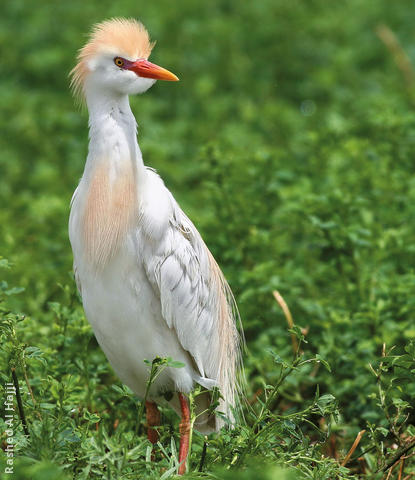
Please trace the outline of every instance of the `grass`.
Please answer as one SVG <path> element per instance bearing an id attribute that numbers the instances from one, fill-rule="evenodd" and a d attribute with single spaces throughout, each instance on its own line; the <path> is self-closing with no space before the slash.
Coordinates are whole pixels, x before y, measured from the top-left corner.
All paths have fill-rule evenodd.
<path id="1" fill-rule="evenodd" d="M 246 479 L 409 479 L 414 477 L 415 317 L 415 216 L 414 9 L 408 0 L 397 3 L 350 0 L 344 2 L 263 0 L 254 3 L 223 0 L 202 3 L 189 0 L 137 3 L 130 0 L 52 3 L 42 0 L 33 5 L 20 0 L 5 3 L 0 24 L 0 37 L 5 47 L 1 80 L 0 195 L 1 313 L 0 373 L 2 381 L 1 442 L 7 448 L 4 399 L 14 368 L 29 435 L 24 434 L 23 423 L 16 407 L 14 479 L 122 479 L 174 477 L 177 466 L 178 416 L 165 407 L 156 463 L 150 461 L 150 444 L 139 430 L 140 401 L 116 378 L 99 347 L 84 316 L 71 274 L 71 254 L 67 234 L 68 204 L 82 170 L 87 148 L 87 114 L 77 110 L 69 92 L 67 74 L 91 24 L 112 16 L 140 17 L 158 42 L 151 59 L 178 74 L 182 82 L 154 86 L 147 94 L 131 100 L 139 123 L 139 141 L 146 163 L 157 169 L 205 239 L 226 274 L 238 302 L 248 344 L 244 359 L 247 382 L 244 422 L 206 439 L 195 431 L 187 478 Z M 0 452 L 1 473 L 8 457 Z M 286 323 L 289 310 L 294 324 Z"/>

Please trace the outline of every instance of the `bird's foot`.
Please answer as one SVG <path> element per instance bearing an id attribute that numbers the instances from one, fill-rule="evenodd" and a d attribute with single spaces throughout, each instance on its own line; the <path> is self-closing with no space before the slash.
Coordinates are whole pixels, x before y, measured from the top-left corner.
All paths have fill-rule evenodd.
<path id="1" fill-rule="evenodd" d="M 153 450 L 151 458 L 153 462 L 155 459 L 154 446 L 157 442 L 159 437 L 157 430 L 153 427 L 159 426 L 161 418 L 160 417 L 160 413 L 155 402 L 146 401 L 146 406 L 147 433 L 148 440 L 153 444 Z"/>
<path id="2" fill-rule="evenodd" d="M 183 475 L 186 471 L 186 462 L 189 449 L 190 433 L 191 428 L 190 423 L 190 410 L 188 402 L 185 396 L 181 393 L 178 394 L 181 407 L 182 416 L 180 425 L 179 429 L 180 435 L 179 460 L 180 464 L 178 472 L 179 475 Z"/>

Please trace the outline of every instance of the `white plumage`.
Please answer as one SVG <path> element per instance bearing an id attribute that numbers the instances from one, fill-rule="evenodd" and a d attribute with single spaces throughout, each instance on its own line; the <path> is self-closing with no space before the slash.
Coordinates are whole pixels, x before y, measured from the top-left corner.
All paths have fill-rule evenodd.
<path id="1" fill-rule="evenodd" d="M 219 408 L 232 418 L 231 408 L 236 402 L 239 353 L 239 339 L 235 323 L 233 298 L 220 270 L 193 224 L 183 212 L 156 172 L 144 166 L 136 134 L 136 123 L 128 102 L 128 94 L 144 92 L 155 82 L 145 70 L 143 78 L 137 65 L 140 61 L 153 66 L 146 59 L 151 49 L 147 33 L 140 23 L 129 20 L 113 20 L 97 25 L 88 43 L 80 52 L 78 64 L 73 71 L 74 87 L 85 96 L 89 112 L 90 138 L 89 151 L 83 175 L 72 199 L 69 226 L 69 234 L 74 256 L 74 271 L 86 314 L 100 345 L 117 374 L 138 396 L 143 397 L 149 372 L 144 359 L 151 360 L 157 356 L 170 357 L 185 364 L 184 368 L 168 368 L 158 378 L 150 392 L 151 400 L 157 401 L 165 391 L 190 392 L 197 383 L 209 389 L 217 384 L 224 398 Z M 196 427 L 203 432 L 217 430 L 222 422 L 205 414 L 197 418 Z M 154 67 L 153 78 L 174 80 L 171 73 Z M 199 412 L 205 410 L 209 403 L 209 393 L 197 398 Z M 174 395 L 170 404 L 179 412 L 179 401 Z M 130 35 L 131 42 L 126 41 L 125 35 Z"/>

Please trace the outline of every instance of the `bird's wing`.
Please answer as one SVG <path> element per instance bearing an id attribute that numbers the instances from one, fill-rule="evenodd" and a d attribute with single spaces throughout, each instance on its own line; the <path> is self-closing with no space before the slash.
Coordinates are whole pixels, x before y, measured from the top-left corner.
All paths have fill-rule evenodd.
<path id="1" fill-rule="evenodd" d="M 78 292 L 81 298 L 82 298 L 82 289 L 79 275 L 77 266 L 74 261 L 73 265 L 73 269 L 74 277 Z"/>
<path id="2" fill-rule="evenodd" d="M 82 298 L 82 291 L 80 279 L 77 266 L 74 259 L 73 265 L 73 269 L 74 277 L 79 294 Z M 77 196 L 79 190 L 79 186 L 77 186 L 72 196 L 70 203 L 71 212 L 70 216 L 69 225 L 69 234 L 71 237 L 71 225 L 72 217 L 74 214 L 74 212 L 72 208 Z"/>
<path id="3" fill-rule="evenodd" d="M 194 360 L 201 377 L 200 382 L 209 388 L 216 384 L 220 389 L 227 405 L 234 405 L 237 364 L 239 360 L 239 337 L 236 329 L 232 294 L 217 264 L 193 224 L 182 211 L 167 189 L 163 186 L 170 202 L 169 220 L 156 242 L 152 242 L 152 255 L 144 255 L 145 268 L 149 279 L 160 298 L 163 317 L 169 327 L 175 329 L 179 341 L 184 350 L 188 351 Z"/>

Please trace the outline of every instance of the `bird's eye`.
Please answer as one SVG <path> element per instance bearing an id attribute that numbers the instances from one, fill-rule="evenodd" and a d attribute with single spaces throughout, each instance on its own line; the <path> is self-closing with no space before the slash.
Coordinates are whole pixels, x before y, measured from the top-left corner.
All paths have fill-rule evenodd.
<path id="1" fill-rule="evenodd" d="M 119 67 L 122 67 L 124 64 L 124 60 L 122 58 L 118 57 L 117 56 L 114 60 L 115 65 Z"/>

